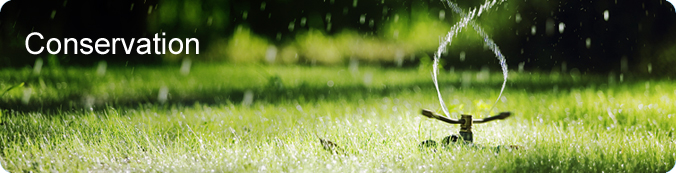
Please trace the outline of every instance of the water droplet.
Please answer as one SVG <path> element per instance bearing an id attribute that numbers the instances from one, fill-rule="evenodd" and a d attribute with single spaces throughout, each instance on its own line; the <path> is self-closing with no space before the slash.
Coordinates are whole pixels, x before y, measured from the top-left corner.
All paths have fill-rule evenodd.
<path id="1" fill-rule="evenodd" d="M 22 104 L 27 105 L 28 105 L 28 104 L 30 100 L 30 98 L 32 94 L 32 88 L 30 87 L 25 87 L 23 93 L 22 98 L 21 100 Z"/>
<path id="2" fill-rule="evenodd" d="M 57 12 L 56 10 L 53 10 L 51 14 L 51 19 L 54 19 Z"/>
<path id="3" fill-rule="evenodd" d="M 191 59 L 189 58 L 185 58 L 184 60 L 183 58 L 182 64 L 180 68 L 180 73 L 185 76 L 189 74 L 191 67 Z"/>
<path id="4" fill-rule="evenodd" d="M 274 63 L 276 58 L 277 52 L 277 48 L 273 45 L 272 45 L 267 48 L 267 49 L 265 58 L 268 63 Z"/>
<path id="5" fill-rule="evenodd" d="M 35 63 L 34 67 L 33 72 L 35 75 L 39 75 L 41 73 L 41 69 L 43 65 L 43 60 L 41 58 L 37 58 L 35 62 Z"/>
<path id="6" fill-rule="evenodd" d="M 364 24 L 366 20 L 366 14 L 362 14 L 360 17 L 360 24 Z"/>
<path id="7" fill-rule="evenodd" d="M 439 18 L 440 20 L 444 20 L 445 18 L 445 10 L 440 10 L 439 13 Z"/>
<path id="8" fill-rule="evenodd" d="M 168 94 L 169 90 L 166 86 L 162 86 L 159 90 L 158 95 L 158 102 L 163 103 L 165 103 L 168 99 Z"/>
<path id="9" fill-rule="evenodd" d="M 327 83 L 328 88 L 329 87 L 333 87 L 334 86 L 334 82 L 331 80 L 330 79 Z"/>
<path id="10" fill-rule="evenodd" d="M 355 58 L 351 58 L 350 60 L 349 67 L 348 67 L 350 71 L 352 74 L 356 74 L 359 70 L 359 61 Z"/>
<path id="11" fill-rule="evenodd" d="M 537 29 L 535 25 L 534 24 L 531 28 L 531 34 L 534 35 L 536 34 Z"/>
<path id="12" fill-rule="evenodd" d="M 553 19 L 552 18 L 548 18 L 546 22 L 546 34 L 549 35 L 553 35 L 555 31 L 555 27 L 556 25 Z"/>
<path id="13" fill-rule="evenodd" d="M 560 22 L 558 28 L 559 28 L 559 32 L 562 34 L 564 32 L 565 28 L 565 24 L 562 22 Z"/>
<path id="14" fill-rule="evenodd" d="M 289 31 L 293 31 L 295 28 L 295 22 L 290 22 L 288 27 Z"/>
<path id="15" fill-rule="evenodd" d="M 621 71 L 624 72 L 628 71 L 628 59 L 626 55 L 623 55 L 621 59 Z"/>
<path id="16" fill-rule="evenodd" d="M 364 74 L 363 79 L 363 83 L 366 85 L 370 85 L 372 82 L 373 77 L 373 73 L 369 72 L 368 72 Z"/>
<path id="17" fill-rule="evenodd" d="M 248 106 L 252 104 L 254 97 L 254 95 L 252 91 L 250 90 L 246 90 L 248 91 L 245 91 L 242 102 L 243 107 L 244 106 Z"/>
<path id="18" fill-rule="evenodd" d="M 465 51 L 461 51 L 459 55 L 459 59 L 461 62 L 465 60 L 466 56 L 466 55 Z"/>
<path id="19" fill-rule="evenodd" d="M 603 12 L 604 20 L 607 21 L 609 20 L 609 12 L 610 11 L 606 10 Z"/>
<path id="20" fill-rule="evenodd" d="M 586 48 L 588 48 L 588 50 L 591 46 L 591 38 L 587 38 L 585 42 Z"/>
<path id="21" fill-rule="evenodd" d="M 395 59 L 397 66 L 397 67 L 401 67 L 403 66 L 404 58 L 405 54 L 404 56 L 404 51 L 399 49 L 395 52 Z"/>
<path id="22" fill-rule="evenodd" d="M 97 68 L 97 75 L 100 76 L 104 76 L 106 72 L 107 66 L 107 65 L 106 61 L 99 61 Z"/>
<path id="23" fill-rule="evenodd" d="M 517 13 L 515 17 L 515 19 L 516 23 L 520 23 L 520 22 L 522 19 L 520 13 Z"/>

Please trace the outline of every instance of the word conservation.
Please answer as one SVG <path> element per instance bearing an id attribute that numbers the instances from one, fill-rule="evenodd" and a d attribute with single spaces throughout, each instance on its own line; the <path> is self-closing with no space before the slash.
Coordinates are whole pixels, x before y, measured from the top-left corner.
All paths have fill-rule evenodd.
<path id="1" fill-rule="evenodd" d="M 71 54 L 80 54 L 88 55 L 94 52 L 101 55 L 122 53 L 127 54 L 132 54 L 135 49 L 138 55 L 159 54 L 166 54 L 167 50 L 172 54 L 182 54 L 185 48 L 185 54 L 190 54 L 190 45 L 193 45 L 195 54 L 199 54 L 199 40 L 195 38 L 186 38 L 185 42 L 178 38 L 172 38 L 167 42 L 166 38 L 159 38 L 157 32 L 152 39 L 146 38 L 131 38 L 131 40 L 127 42 L 124 38 L 115 38 L 109 39 L 103 38 L 99 38 L 94 41 L 89 38 L 83 38 L 78 41 L 76 38 L 65 38 L 62 40 L 55 38 L 49 38 L 44 45 L 39 47 L 35 46 L 31 47 L 28 42 L 32 39 L 44 40 L 45 39 L 41 33 L 37 32 L 31 32 L 26 38 L 25 44 L 27 51 L 31 54 L 36 55 L 42 53 L 45 49 L 50 54 Z M 118 51 L 118 47 L 122 47 L 123 51 Z M 160 35 L 165 36 L 164 31 Z M 56 44 L 55 48 L 50 45 Z"/>

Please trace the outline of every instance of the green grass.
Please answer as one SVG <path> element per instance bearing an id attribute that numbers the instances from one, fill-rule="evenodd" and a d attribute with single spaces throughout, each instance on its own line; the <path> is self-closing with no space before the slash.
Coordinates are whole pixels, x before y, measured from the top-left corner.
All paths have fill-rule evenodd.
<path id="1" fill-rule="evenodd" d="M 337 67 L 210 65 L 196 64 L 188 75 L 181 74 L 178 67 L 111 67 L 104 76 L 98 76 L 94 68 L 43 69 L 41 74 L 32 74 L 32 69 L 0 69 L 0 90 L 25 82 L 24 88 L 11 90 L 0 101 L 0 108 L 4 109 L 0 131 L 0 163 L 11 172 L 157 171 L 164 172 L 381 172 L 472 172 L 665 172 L 673 167 L 676 157 L 674 129 L 676 125 L 676 85 L 673 81 L 660 79 L 645 80 L 627 76 L 623 81 L 609 82 L 608 76 L 555 73 L 511 73 L 504 97 L 497 106 L 497 111 L 511 111 L 514 115 L 507 120 L 474 125 L 475 141 L 488 149 L 459 146 L 421 150 L 417 145 L 426 138 L 440 141 L 443 137 L 457 132 L 460 127 L 421 117 L 419 111 L 424 108 L 439 110 L 429 71 L 414 69 L 385 69 L 361 66 L 359 70 Z M 441 75 L 442 91 L 449 106 L 456 107 L 452 118 L 458 118 L 460 113 L 486 112 L 481 103 L 494 103 L 502 77 L 499 73 L 464 72 L 446 73 Z M 317 136 L 333 141 L 345 150 L 345 154 L 333 154 L 323 149 Z M 521 145 L 524 149 L 498 152 L 490 148 L 499 145 Z M 159 89 L 165 87 L 170 92 L 166 101 L 158 100 Z M 251 105 L 241 104 L 247 90 L 254 94 Z M 30 97 L 28 102 L 23 101 L 27 92 Z"/>

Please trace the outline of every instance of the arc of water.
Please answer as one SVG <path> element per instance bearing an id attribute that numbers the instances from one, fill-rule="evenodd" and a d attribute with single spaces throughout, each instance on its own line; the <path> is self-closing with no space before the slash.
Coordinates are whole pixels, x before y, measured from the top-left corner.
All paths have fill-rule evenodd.
<path id="1" fill-rule="evenodd" d="M 504 2 L 505 0 L 496 1 L 496 0 L 490 1 L 492 2 L 487 1 L 478 8 L 478 14 L 476 9 L 471 9 L 467 14 L 455 3 L 449 0 L 445 0 L 446 4 L 456 13 L 462 16 L 460 21 L 454 25 L 441 42 L 439 47 L 434 56 L 433 73 L 433 79 L 442 110 L 447 117 L 451 117 L 449 111 L 443 99 L 439 88 L 437 76 L 438 76 L 438 65 L 441 54 L 445 51 L 447 46 L 451 44 L 452 40 L 459 31 L 469 25 L 484 39 L 485 44 L 491 49 L 498 59 L 503 71 L 503 82 L 500 93 L 494 104 L 488 111 L 494 109 L 502 94 L 506 85 L 506 81 L 508 76 L 506 60 L 499 48 L 492 39 L 490 39 L 480 26 L 473 21 L 474 18 L 480 16 L 482 12 L 491 8 L 495 5 Z"/>

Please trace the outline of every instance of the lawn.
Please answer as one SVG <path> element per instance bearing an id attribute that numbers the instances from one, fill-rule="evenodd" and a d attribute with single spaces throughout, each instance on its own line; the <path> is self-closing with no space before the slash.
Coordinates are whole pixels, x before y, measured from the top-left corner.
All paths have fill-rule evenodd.
<path id="1" fill-rule="evenodd" d="M 0 90 L 25 82 L 24 86 L 10 91 L 0 99 L 0 164 L 11 172 L 81 172 L 98 171 L 221 172 L 542 172 L 666 172 L 672 168 L 676 160 L 675 126 L 676 122 L 676 84 L 672 79 L 646 78 L 629 75 L 615 76 L 557 72 L 511 72 L 504 94 L 491 114 L 506 111 L 513 112 L 510 118 L 485 124 L 476 124 L 473 128 L 476 147 L 453 145 L 447 147 L 419 148 L 420 142 L 430 139 L 440 142 L 442 138 L 458 131 L 459 125 L 449 125 L 420 115 L 421 108 L 441 112 L 428 68 L 326 67 L 246 65 L 195 64 L 189 71 L 178 66 L 85 68 L 44 68 L 38 73 L 33 69 L 0 69 Z M 497 97 L 503 76 L 497 71 L 460 71 L 442 72 L 440 78 L 442 93 L 453 113 L 452 118 L 459 118 L 461 113 L 484 117 Z M 328 151 L 323 148 L 320 138 L 334 142 L 340 150 Z M 518 150 L 494 149 L 506 145 L 520 145 Z"/>

